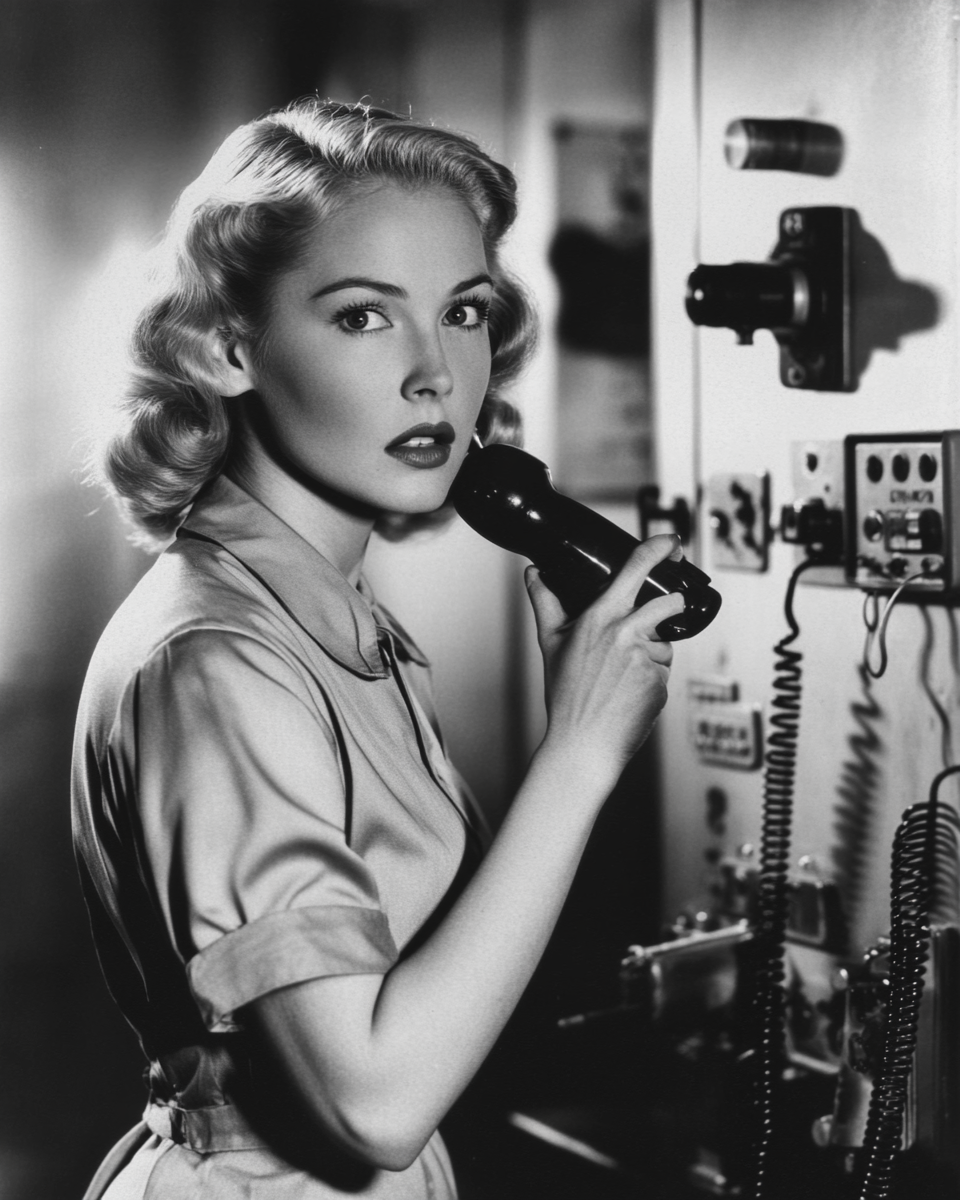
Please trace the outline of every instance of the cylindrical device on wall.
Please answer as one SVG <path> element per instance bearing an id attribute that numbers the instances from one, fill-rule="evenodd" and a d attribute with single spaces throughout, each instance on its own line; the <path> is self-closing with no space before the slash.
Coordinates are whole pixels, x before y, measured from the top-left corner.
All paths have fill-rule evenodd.
<path id="1" fill-rule="evenodd" d="M 765 263 L 735 263 L 727 265 L 700 265 L 689 275 L 686 298 L 686 311 L 695 324 L 731 328 L 738 331 L 742 341 L 750 341 L 748 334 L 757 329 L 783 329 L 801 327 L 809 316 L 810 290 L 805 272 L 793 266 L 769 262 Z"/>
<path id="2" fill-rule="evenodd" d="M 781 170 L 823 176 L 833 176 L 840 168 L 843 152 L 843 139 L 839 131 L 833 126 L 797 119 L 740 118 L 731 122 L 725 131 L 724 150 L 726 161 L 732 168 L 742 170 Z"/>

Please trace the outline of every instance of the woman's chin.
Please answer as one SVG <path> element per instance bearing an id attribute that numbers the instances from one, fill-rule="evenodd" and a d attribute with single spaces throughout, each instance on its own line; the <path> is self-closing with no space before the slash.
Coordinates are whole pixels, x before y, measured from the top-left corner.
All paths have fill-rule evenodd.
<path id="1" fill-rule="evenodd" d="M 412 504 L 380 509 L 379 519 L 395 522 L 420 517 L 426 518 L 443 510 L 449 506 L 446 495 L 438 502 L 433 502 L 426 504 Z"/>
<path id="2" fill-rule="evenodd" d="M 398 515 L 413 516 L 423 516 L 437 511 L 447 504 L 450 489 L 454 478 L 444 471 L 443 479 L 438 478 L 428 487 L 419 487 L 405 494 L 401 493 L 389 498 L 383 507 L 384 511 Z"/>

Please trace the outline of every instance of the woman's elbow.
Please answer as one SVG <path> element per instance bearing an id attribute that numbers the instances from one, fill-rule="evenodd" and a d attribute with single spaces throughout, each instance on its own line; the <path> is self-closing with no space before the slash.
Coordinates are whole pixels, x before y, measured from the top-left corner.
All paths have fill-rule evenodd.
<path id="1" fill-rule="evenodd" d="M 427 1138 L 414 1144 L 406 1141 L 398 1141 L 394 1142 L 382 1141 L 375 1145 L 371 1144 L 363 1160 L 378 1169 L 394 1172 L 401 1172 L 412 1166 L 420 1154 Z"/>
<path id="2" fill-rule="evenodd" d="M 395 1108 L 379 1109 L 361 1105 L 349 1112 L 339 1111 L 337 1115 L 335 1134 L 348 1152 L 368 1166 L 395 1172 L 403 1171 L 414 1163 L 434 1130 L 412 1120 L 409 1112 L 399 1111 Z"/>

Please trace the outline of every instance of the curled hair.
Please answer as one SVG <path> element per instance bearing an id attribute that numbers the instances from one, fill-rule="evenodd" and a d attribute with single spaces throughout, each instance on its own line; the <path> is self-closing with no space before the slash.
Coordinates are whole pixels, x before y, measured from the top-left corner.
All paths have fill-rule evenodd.
<path id="1" fill-rule="evenodd" d="M 466 137 L 398 117 L 386 110 L 307 98 L 239 128 L 221 145 L 201 175 L 181 194 L 157 254 L 155 295 L 139 316 L 133 335 L 133 372 L 98 474 L 134 524 L 142 545 L 160 547 L 180 524 L 201 487 L 225 468 L 231 448 L 231 420 L 218 388 L 218 342 L 241 341 L 260 359 L 267 333 L 271 287 L 278 275 L 295 266 L 316 226 L 366 185 L 388 182 L 409 187 L 438 186 L 452 191 L 469 206 L 479 226 L 495 288 L 488 322 L 492 358 L 490 383 L 479 414 L 478 429 L 484 441 L 519 441 L 520 417 L 499 392 L 519 374 L 536 338 L 532 311 L 521 287 L 499 264 L 499 247 L 516 214 L 516 185 L 512 174 Z M 444 520 L 441 514 L 386 516 L 377 528 L 389 538 Z"/>

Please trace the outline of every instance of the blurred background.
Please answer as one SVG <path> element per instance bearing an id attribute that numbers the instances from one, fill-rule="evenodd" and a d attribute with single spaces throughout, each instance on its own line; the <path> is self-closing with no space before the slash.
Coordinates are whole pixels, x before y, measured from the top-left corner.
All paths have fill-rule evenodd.
<path id="1" fill-rule="evenodd" d="M 614 426 L 604 447 L 579 417 L 581 443 L 591 442 L 592 466 L 567 439 L 567 471 L 582 492 L 628 512 L 638 464 L 649 460 L 646 336 L 646 160 L 650 89 L 651 7 L 629 0 L 341 0 L 4 0 L 0 14 L 0 696 L 0 1200 L 50 1200 L 78 1195 L 107 1147 L 138 1119 L 143 1103 L 140 1052 L 100 981 L 70 847 L 68 781 L 73 716 L 87 660 L 109 616 L 151 560 L 129 544 L 112 506 L 82 482 L 84 453 L 99 414 L 122 384 L 124 338 L 140 289 L 139 255 L 158 237 L 176 195 L 234 126 L 306 92 L 372 102 L 468 132 L 521 178 L 522 214 L 507 257 L 537 297 L 545 322 L 544 346 L 517 396 L 527 420 L 527 447 L 555 462 L 558 362 L 601 379 Z M 370 568 L 376 587 L 434 660 L 446 729 L 457 762 L 492 815 L 502 812 L 542 720 L 534 651 L 526 634 L 516 564 L 461 526 L 411 547 L 379 547 Z M 583 313 L 568 318 L 573 344 L 564 351 L 553 333 L 561 296 L 557 270 L 575 280 L 584 269 L 604 271 L 632 307 L 615 346 L 598 346 Z M 551 249 L 563 221 L 588 245 L 558 243 L 559 268 L 550 267 Z M 611 986 L 623 932 L 613 931 L 605 977 Z M 583 953 L 602 956 L 608 944 L 593 930 Z M 655 890 L 631 878 L 622 888 Z"/>

